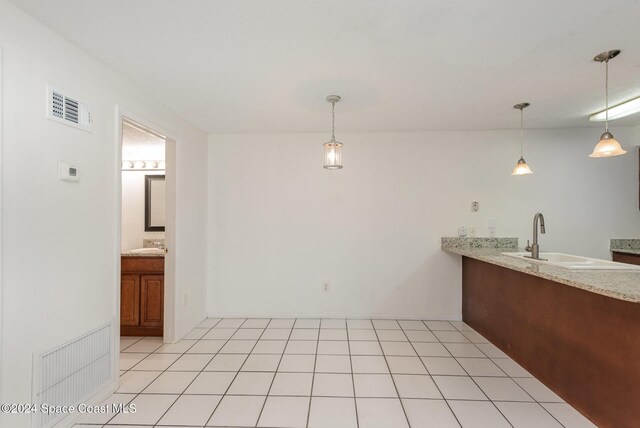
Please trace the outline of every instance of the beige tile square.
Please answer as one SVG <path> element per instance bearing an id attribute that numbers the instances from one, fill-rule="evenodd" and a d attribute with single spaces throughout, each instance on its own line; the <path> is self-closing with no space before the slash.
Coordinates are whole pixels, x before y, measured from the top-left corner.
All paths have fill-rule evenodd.
<path id="1" fill-rule="evenodd" d="M 401 398 L 439 399 L 443 398 L 430 376 L 424 375 L 398 374 L 393 376 L 398 393 Z"/>
<path id="2" fill-rule="evenodd" d="M 267 395 L 275 373 L 269 372 L 239 372 L 228 390 L 227 394 L 232 395 Z"/>
<path id="3" fill-rule="evenodd" d="M 255 426 L 266 398 L 265 396 L 239 396 L 225 395 L 207 425 L 208 426 L 243 426 L 250 427 Z"/>
<path id="4" fill-rule="evenodd" d="M 336 374 L 316 373 L 313 382 L 313 395 L 316 396 L 339 397 L 354 397 L 353 380 L 351 374 Z"/>
<path id="5" fill-rule="evenodd" d="M 276 374 L 276 375 L 268 395 L 297 396 L 310 396 L 312 387 L 313 373 L 283 373 L 281 372 Z"/>
<path id="6" fill-rule="evenodd" d="M 269 396 L 266 401 L 263 411 L 258 422 L 258 426 L 272 427 L 291 428 L 305 427 L 309 408 L 309 403 L 310 397 L 283 397 Z"/>
<path id="7" fill-rule="evenodd" d="M 357 398 L 356 400 L 359 424 L 359 428 L 409 428 L 400 400 L 396 398 Z"/>
<path id="8" fill-rule="evenodd" d="M 184 393 L 187 394 L 210 394 L 221 395 L 225 393 L 233 380 L 236 374 L 235 372 L 203 372 L 198 374 L 194 381 L 189 385 Z"/>
<path id="9" fill-rule="evenodd" d="M 357 428 L 355 400 L 352 398 L 342 398 L 312 397 L 311 403 L 308 428 Z"/>
<path id="10" fill-rule="evenodd" d="M 389 374 L 354 374 L 353 378 L 355 389 L 355 393 L 356 397 L 366 397 L 389 398 L 393 398 L 398 397 L 392 378 Z"/>

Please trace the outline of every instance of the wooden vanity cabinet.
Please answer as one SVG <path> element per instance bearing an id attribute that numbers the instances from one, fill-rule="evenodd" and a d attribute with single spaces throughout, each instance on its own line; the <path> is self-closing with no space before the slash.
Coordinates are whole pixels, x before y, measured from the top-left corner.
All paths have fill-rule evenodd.
<path id="1" fill-rule="evenodd" d="M 164 290 L 164 257 L 121 257 L 121 309 L 120 314 L 121 336 L 163 336 Z"/>
<path id="2" fill-rule="evenodd" d="M 634 254 L 612 251 L 612 260 L 615 262 L 627 263 L 629 264 L 640 265 L 640 254 Z"/>

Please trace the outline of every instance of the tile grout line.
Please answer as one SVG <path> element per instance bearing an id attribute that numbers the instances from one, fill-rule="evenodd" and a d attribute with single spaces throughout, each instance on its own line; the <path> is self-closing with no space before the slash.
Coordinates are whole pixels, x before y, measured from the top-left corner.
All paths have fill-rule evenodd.
<path id="1" fill-rule="evenodd" d="M 411 426 L 407 413 L 399 393 L 395 380 L 392 375 L 389 363 L 388 362 L 387 357 L 382 346 L 375 324 L 372 319 L 372 323 L 374 328 L 374 332 L 378 341 L 378 343 L 381 349 L 383 358 L 387 367 L 390 376 L 399 401 L 405 417 L 408 427 L 410 428 Z M 395 322 L 398 323 L 398 321 L 394 319 Z M 355 396 L 355 389 L 354 394 Z M 399 324 L 398 325 L 400 328 Z"/>
<path id="2" fill-rule="evenodd" d="M 198 373 L 191 382 L 184 389 L 181 393 L 177 394 L 178 396 L 168 407 L 158 419 L 154 424 L 154 427 L 160 421 L 182 396 L 184 392 L 199 375 Z M 153 383 L 163 374 L 167 372 L 168 368 L 176 362 L 175 362 L 170 365 L 164 370 L 150 383 L 140 392 L 134 398 L 134 400 L 140 395 Z M 197 339 L 182 355 L 178 359 L 187 353 L 187 351 L 197 344 L 201 339 Z M 209 331 L 213 329 L 222 319 L 219 319 L 214 325 L 214 326 L 209 329 Z M 212 360 L 215 356 L 215 353 L 212 358 Z M 173 394 L 166 394 L 169 395 L 175 395 Z M 208 332 L 204 334 L 206 335 L 208 333 Z M 161 348 L 158 348 L 155 350 L 159 349 Z M 202 371 L 198 372 L 201 373 Z"/>
<path id="3" fill-rule="evenodd" d="M 524 379 L 531 378 L 538 379 L 534 376 L 529 377 L 509 376 L 501 367 L 497 367 L 506 375 L 508 379 L 512 380 L 519 388 L 537 404 L 547 413 L 562 426 L 565 427 L 547 408 L 540 403 L 547 403 L 539 401 L 526 391 L 521 385 L 514 381 L 514 379 Z M 491 361 L 495 364 L 494 358 L 490 357 L 488 353 L 477 346 L 477 344 L 467 337 L 464 333 L 470 333 L 467 331 L 463 331 L 450 322 L 451 325 L 477 348 Z M 469 327 L 474 332 L 484 338 L 487 342 L 477 342 L 480 343 L 487 343 L 497 348 L 496 346 L 470 326 L 462 321 L 460 321 Z M 527 403 L 520 401 L 496 400 L 495 401 L 501 402 Z M 507 359 L 513 361 L 517 364 L 517 362 L 507 355 L 507 358 L 500 358 L 496 357 L 496 359 Z M 490 400 L 496 408 L 495 404 L 494 400 Z M 499 412 L 506 418 L 502 412 L 498 409 Z M 454 357 L 457 362 L 458 358 Z M 476 376 L 479 377 L 487 377 L 485 376 Z M 463 366 L 463 370 L 467 371 Z M 471 379 L 477 384 L 473 378 Z M 563 399 L 562 403 L 566 403 Z"/>
<path id="4" fill-rule="evenodd" d="M 507 375 L 507 378 L 511 380 L 528 396 L 533 400 L 533 402 L 537 404 L 547 413 L 562 426 L 566 426 L 563 424 L 552 414 L 536 399 L 530 394 L 521 386 L 512 379 L 517 378 L 523 378 L 521 377 L 513 377 L 508 375 L 499 367 L 498 367 L 501 371 Z M 473 342 L 464 334 L 465 332 L 459 329 L 454 325 L 452 323 L 452 326 L 473 344 L 477 348 L 491 361 L 495 364 L 494 360 L 488 354 L 487 352 L 478 347 L 476 343 Z M 491 344 L 492 346 L 496 346 L 483 336 L 472 328 L 473 327 L 469 326 L 473 331 L 481 336 L 485 339 L 487 344 Z M 498 402 L 505 402 L 524 403 L 528 402 L 517 401 L 495 400 Z M 502 415 L 507 419 L 500 409 L 496 407 L 494 400 L 490 400 Z M 515 361 L 511 357 L 507 356 L 509 360 Z M 472 380 L 476 383 L 472 376 Z M 463 366 L 463 370 L 467 371 L 466 370 Z M 533 378 L 538 379 L 534 376 Z M 499 351 L 503 352 L 502 350 Z"/>
<path id="5" fill-rule="evenodd" d="M 509 419 L 503 413 L 488 396 L 477 383 L 469 373 L 462 365 L 458 363 L 456 358 L 438 337 L 434 334 L 436 338 L 445 348 L 450 354 L 453 359 L 459 364 L 462 369 L 476 386 L 485 396 L 497 411 L 498 411 L 511 427 L 513 427 L 513 425 Z M 489 358 L 487 354 L 486 354 L 479 348 L 473 344 L 482 354 Z M 456 331 L 460 332 L 453 324 L 449 323 Z"/>
<path id="6" fill-rule="evenodd" d="M 146 388 L 147 388 L 159 378 L 162 374 L 166 372 L 169 367 L 173 364 L 173 362 L 167 369 L 163 370 L 149 383 L 139 392 L 135 394 L 133 398 L 126 403 L 126 404 L 130 404 L 131 403 L 141 395 Z M 156 351 L 161 348 L 164 344 L 163 344 L 150 353 L 144 358 L 140 361 L 132 366 L 132 367 L 124 373 L 136 370 L 132 370 L 136 365 L 143 361 L 151 355 Z M 180 397 L 183 394 L 179 394 L 177 398 L 174 401 L 160 417 L 155 423 L 159 422 L 166 413 L 175 403 Z M 105 426 L 109 425 L 109 423 L 119 414 L 115 414 L 110 418 L 107 421 L 104 425 Z M 196 340 L 196 341 L 189 349 L 194 346 L 200 340 Z M 134 342 L 137 343 L 145 338 L 144 337 L 139 340 L 140 341 Z M 221 321 L 219 320 L 214 326 L 214 327 Z M 116 394 L 118 393 L 117 390 L 113 393 Z M 179 356 L 178 359 L 180 358 Z"/>
<path id="7" fill-rule="evenodd" d="M 251 352 L 255 347 L 266 329 L 265 327 L 256 342 L 253 346 L 251 350 L 247 355 L 242 364 L 235 373 L 233 378 L 227 387 L 225 391 L 221 396 L 219 401 L 214 408 L 204 425 L 206 427 L 225 397 L 241 370 L 251 354 Z M 250 318 L 245 318 L 243 322 L 238 326 L 236 330 L 219 350 L 216 354 L 216 357 L 224 347 L 244 324 Z M 221 318 L 222 320 L 226 318 Z"/>
<path id="8" fill-rule="evenodd" d="M 290 330 L 289 335 L 282 350 L 278 364 L 275 371 L 268 390 L 261 408 L 257 418 L 255 426 L 257 427 L 269 397 L 269 394 L 275 381 L 276 376 L 277 376 L 280 365 L 284 356 L 284 353 L 287 347 L 293 331 L 297 319 L 296 319 Z M 265 332 L 268 326 L 268 324 L 265 328 Z M 260 355 L 259 353 L 255 355 Z"/>
<path id="9" fill-rule="evenodd" d="M 206 367 L 213 359 L 217 355 L 219 351 L 212 356 L 208 363 L 203 366 L 203 367 L 182 391 L 178 396 L 178 397 L 167 409 L 160 417 L 156 422 L 156 424 L 160 422 L 163 418 L 175 404 L 184 394 L 184 393 L 198 377 L 203 372 Z M 176 361 L 186 354 L 189 350 L 202 340 L 202 338 L 217 326 L 221 321 L 222 323 L 223 318 L 220 318 L 205 334 L 187 349 Z M 170 367 L 176 362 L 174 361 L 163 373 L 167 372 Z M 229 338 L 225 343 L 225 344 L 230 340 Z M 221 350 L 224 345 L 219 349 Z"/>
<path id="10" fill-rule="evenodd" d="M 400 322 L 398 322 L 401 330 L 407 339 L 412 348 L 416 354 L 419 360 L 425 369 L 429 377 L 442 397 L 455 419 L 461 428 L 462 424 L 448 402 L 445 397 L 442 391 L 433 378 L 422 358 L 417 351 L 413 343 L 409 338 Z M 431 331 L 424 321 L 420 321 L 425 327 L 429 333 L 430 333 L 438 340 L 437 336 Z"/>
<path id="11" fill-rule="evenodd" d="M 313 389 L 315 381 L 316 369 L 317 365 L 318 351 L 320 339 L 321 327 L 322 319 L 319 319 L 318 332 L 316 340 L 316 345 L 314 359 L 314 367 L 312 373 L 312 377 L 311 390 L 309 400 L 308 410 L 307 415 L 305 427 L 308 428 L 310 419 L 311 407 L 311 403 L 313 395 Z M 297 318 L 296 321 L 297 324 Z M 295 323 L 294 326 L 295 328 Z"/>
<path id="12" fill-rule="evenodd" d="M 349 334 L 348 321 L 349 320 L 345 319 L 347 339 L 348 348 L 350 365 L 351 369 L 351 376 L 353 391 L 353 397 L 355 410 L 356 422 L 356 427 L 358 428 L 360 427 L 359 422 L 358 412 L 356 399 L 355 394 L 355 382 L 353 370 L 353 366 L 351 350 L 351 346 L 349 338 Z M 369 322 L 373 325 L 371 320 L 369 318 Z"/>

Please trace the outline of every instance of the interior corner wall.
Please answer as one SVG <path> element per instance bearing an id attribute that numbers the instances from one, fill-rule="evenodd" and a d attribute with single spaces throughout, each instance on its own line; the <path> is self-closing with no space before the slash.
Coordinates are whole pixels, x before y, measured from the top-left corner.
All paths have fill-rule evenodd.
<path id="1" fill-rule="evenodd" d="M 440 250 L 440 237 L 456 235 L 458 226 L 476 227 L 477 236 L 487 236 L 489 219 L 496 221 L 497 235 L 518 237 L 522 246 L 531 236 L 533 214 L 540 210 L 546 216 L 547 234 L 540 237 L 541 249 L 609 259 L 609 238 L 640 236 L 640 212 L 638 208 L 638 150 L 630 145 L 634 129 L 615 129 L 615 134 L 633 154 L 609 159 L 592 159 L 588 157 L 599 137 L 600 129 L 530 130 L 525 135 L 525 156 L 535 174 L 513 178 L 510 174 L 520 154 L 518 131 L 422 132 L 410 133 L 345 133 L 338 135 L 343 144 L 343 170 L 331 171 L 322 169 L 322 143 L 328 138 L 326 134 L 209 135 L 208 222 L 209 258 L 207 309 L 210 316 L 286 316 L 415 317 L 425 319 L 459 319 L 461 315 L 461 258 Z M 480 212 L 471 213 L 471 201 L 479 201 Z M 322 292 L 323 283 L 329 283 L 329 293 Z"/>
<path id="2" fill-rule="evenodd" d="M 205 316 L 206 237 L 206 176 L 207 136 L 134 85 L 6 1 L 0 0 L 0 41 L 3 57 L 3 196 L 3 288 L 2 293 L 0 403 L 31 403 L 32 359 L 34 353 L 57 346 L 92 328 L 112 320 L 119 321 L 115 299 L 119 278 L 115 275 L 119 252 L 117 222 L 118 165 L 115 115 L 116 105 L 161 126 L 177 138 L 176 159 L 177 212 L 176 217 L 176 260 L 176 286 L 180 304 L 177 334 L 184 334 Z M 46 93 L 49 82 L 92 106 L 93 132 L 89 133 L 46 119 Z M 80 179 L 77 183 L 61 182 L 57 176 L 57 161 L 66 161 L 78 167 Z M 29 416 L 0 414 L 0 426 L 29 427 Z"/>

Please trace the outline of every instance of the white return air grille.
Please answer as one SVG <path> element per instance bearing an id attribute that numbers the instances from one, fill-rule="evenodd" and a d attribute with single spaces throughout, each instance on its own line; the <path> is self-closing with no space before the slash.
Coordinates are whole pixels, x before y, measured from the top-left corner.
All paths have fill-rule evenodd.
<path id="1" fill-rule="evenodd" d="M 53 87 L 49 85 L 48 90 L 48 102 L 47 115 L 49 119 L 75 127 L 91 133 L 91 110 L 89 105 L 85 104 Z"/>
<path id="2" fill-rule="evenodd" d="M 114 379 L 112 367 L 114 347 L 113 342 L 113 323 L 109 323 L 59 347 L 34 356 L 33 375 L 33 403 L 39 407 L 44 404 L 51 406 L 75 406 L 87 400 Z M 32 415 L 32 428 L 51 427 L 68 415 L 62 414 L 45 414 L 40 411 Z"/>

